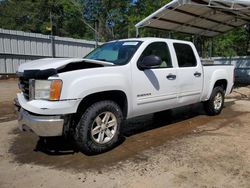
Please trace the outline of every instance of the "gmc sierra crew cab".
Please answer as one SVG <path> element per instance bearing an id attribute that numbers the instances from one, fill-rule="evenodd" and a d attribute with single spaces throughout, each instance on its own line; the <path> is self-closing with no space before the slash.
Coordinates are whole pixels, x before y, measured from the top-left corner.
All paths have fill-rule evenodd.
<path id="1" fill-rule="evenodd" d="M 201 61 L 194 45 L 190 42 L 177 40 L 156 38 L 135 38 L 108 42 L 97 48 L 83 58 L 50 58 L 37 60 L 20 65 L 17 73 L 20 80 L 19 85 L 21 92 L 17 94 L 16 103 L 19 107 L 19 126 L 21 130 L 30 130 L 40 137 L 63 136 L 72 139 L 80 150 L 85 153 L 100 153 L 113 148 L 120 138 L 120 129 L 123 124 L 124 120 L 138 116 L 144 115 L 195 103 L 202 102 L 208 115 L 218 115 L 223 108 L 224 96 L 231 92 L 234 83 L 234 66 L 218 65 L 202 65 Z"/>

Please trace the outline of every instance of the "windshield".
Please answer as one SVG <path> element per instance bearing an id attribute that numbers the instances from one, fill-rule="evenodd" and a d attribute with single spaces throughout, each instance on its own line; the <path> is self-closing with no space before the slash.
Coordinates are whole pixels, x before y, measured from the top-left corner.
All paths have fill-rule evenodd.
<path id="1" fill-rule="evenodd" d="M 84 58 L 89 59 L 104 61 L 111 62 L 117 65 L 123 65 L 128 63 L 142 42 L 140 41 L 115 41 L 117 42 L 112 42 L 106 43 L 92 51 L 91 53 L 84 57 Z"/>

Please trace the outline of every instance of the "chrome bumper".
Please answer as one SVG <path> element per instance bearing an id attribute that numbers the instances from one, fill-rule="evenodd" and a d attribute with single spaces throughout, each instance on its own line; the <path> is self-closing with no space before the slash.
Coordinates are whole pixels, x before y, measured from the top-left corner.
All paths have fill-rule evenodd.
<path id="1" fill-rule="evenodd" d="M 63 133 L 63 131 L 64 119 L 63 119 L 59 116 L 40 116 L 31 114 L 27 111 L 22 108 L 20 108 L 18 112 L 18 122 L 20 130 L 25 131 L 29 131 L 33 132 L 37 135 L 43 137 L 57 136 L 61 136 Z M 15 105 L 17 106 L 16 102 Z"/>

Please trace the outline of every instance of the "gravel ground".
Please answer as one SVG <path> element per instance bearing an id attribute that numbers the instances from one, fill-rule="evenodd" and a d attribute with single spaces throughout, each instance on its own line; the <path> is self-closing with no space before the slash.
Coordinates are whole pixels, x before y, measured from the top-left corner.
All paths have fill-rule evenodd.
<path id="1" fill-rule="evenodd" d="M 79 152 L 75 152 L 72 146 L 67 143 L 61 138 L 56 138 L 43 143 L 33 134 L 20 132 L 17 128 L 17 123 L 13 114 L 12 100 L 17 90 L 16 81 L 0 81 L 0 135 L 0 187 L 72 187 L 216 187 L 250 187 L 250 99 L 250 87 L 238 87 L 227 99 L 222 114 L 214 117 L 206 116 L 200 104 L 193 105 L 175 110 L 170 113 L 163 114 L 161 118 L 151 115 L 141 117 L 128 121 L 124 130 L 124 140 L 118 147 L 111 151 L 100 155 L 92 156 L 87 156 Z"/>

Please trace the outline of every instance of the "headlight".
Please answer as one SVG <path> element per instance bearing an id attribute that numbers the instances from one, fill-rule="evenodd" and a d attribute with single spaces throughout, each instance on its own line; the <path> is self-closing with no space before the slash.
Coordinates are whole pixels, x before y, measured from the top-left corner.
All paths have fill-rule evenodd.
<path id="1" fill-rule="evenodd" d="M 33 99 L 37 99 L 54 100 L 59 100 L 60 98 L 62 86 L 62 81 L 60 80 L 30 80 L 30 98 Z"/>

